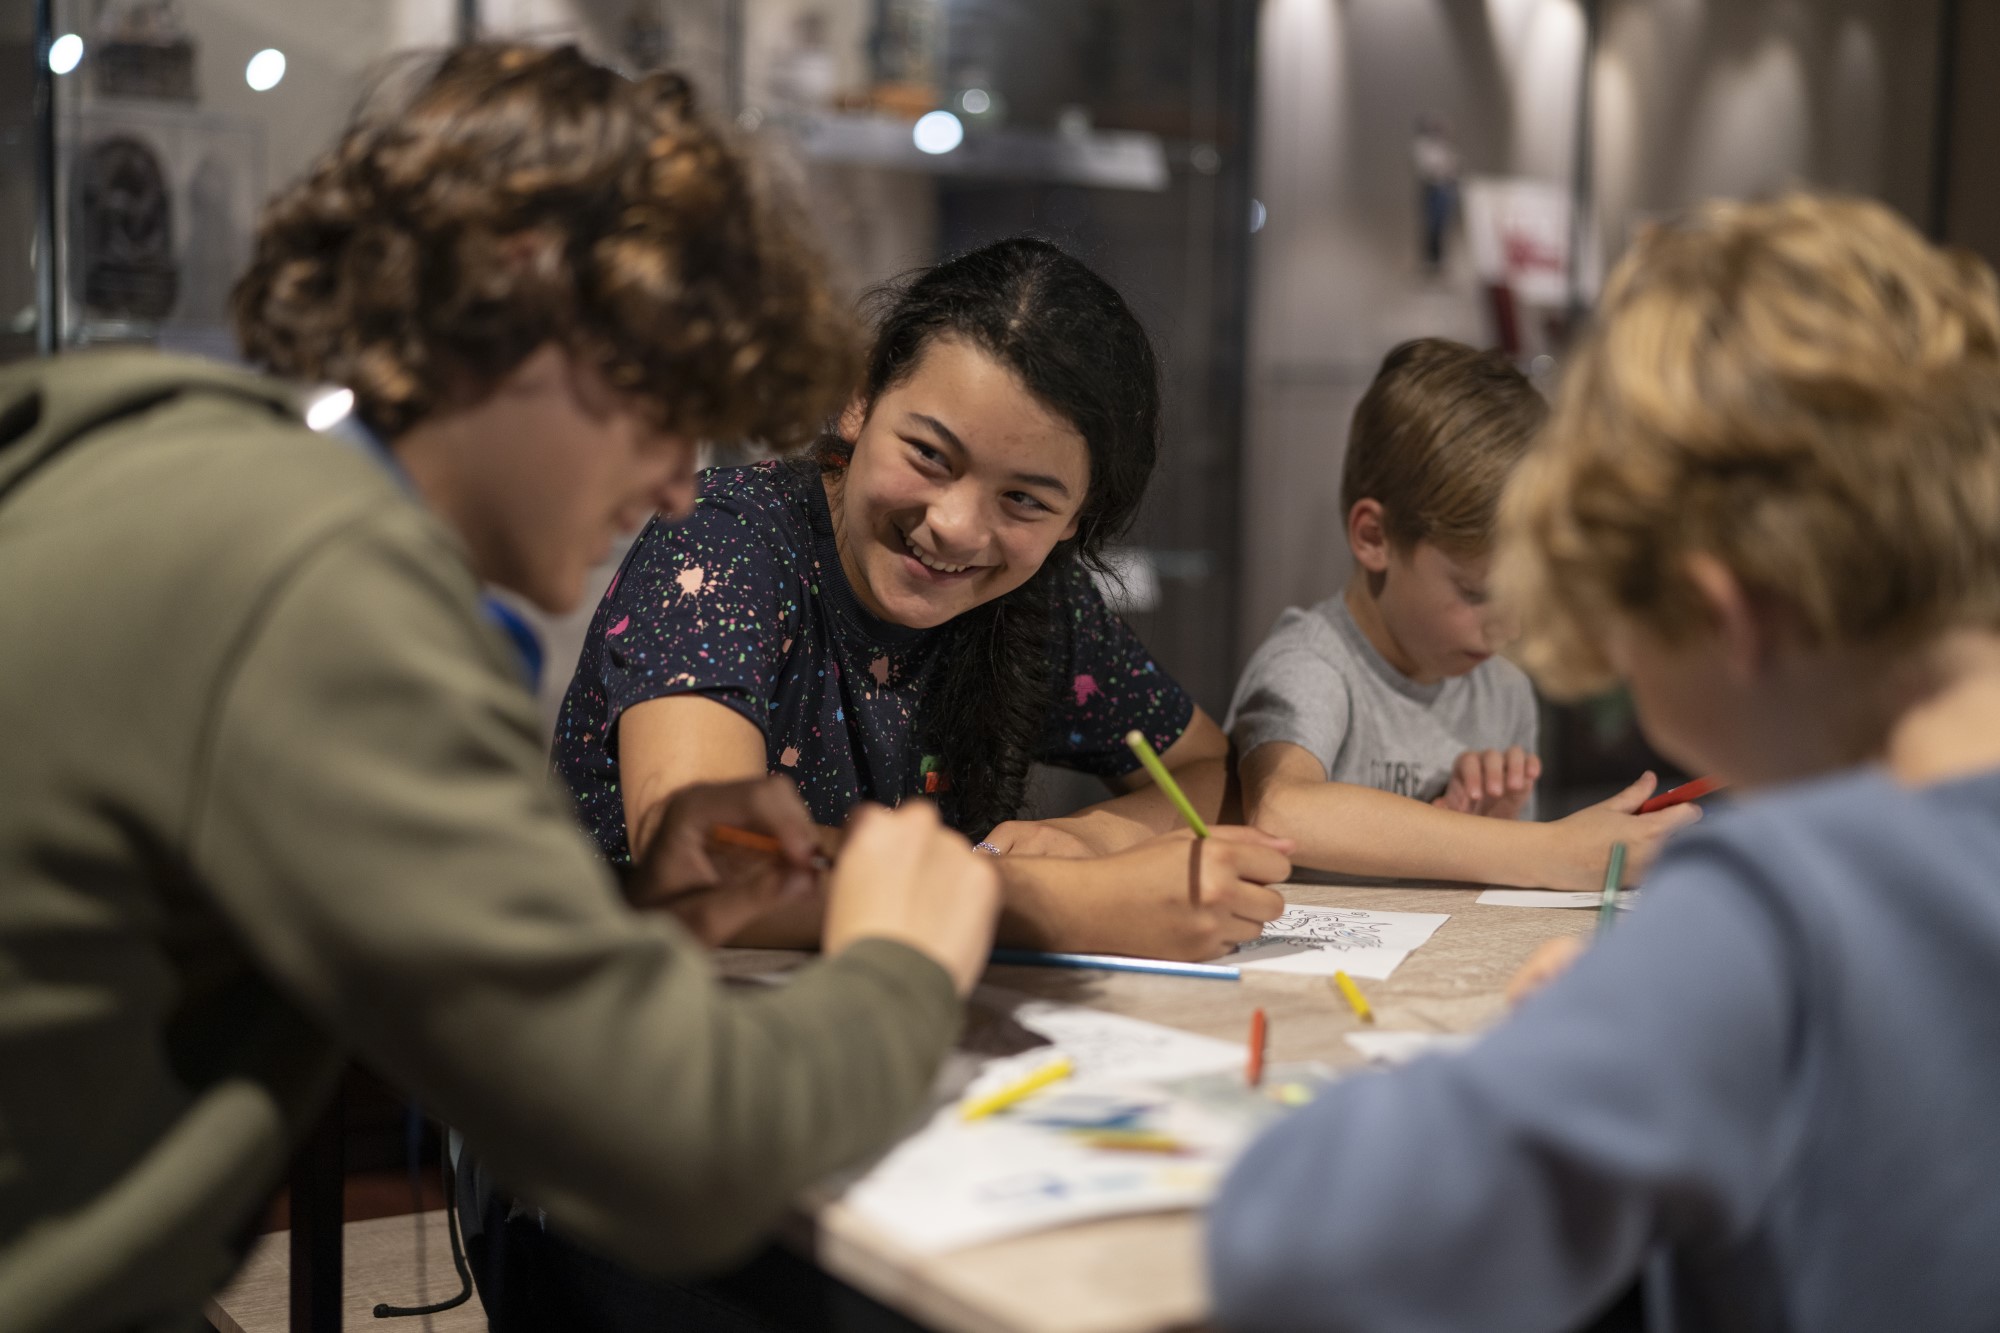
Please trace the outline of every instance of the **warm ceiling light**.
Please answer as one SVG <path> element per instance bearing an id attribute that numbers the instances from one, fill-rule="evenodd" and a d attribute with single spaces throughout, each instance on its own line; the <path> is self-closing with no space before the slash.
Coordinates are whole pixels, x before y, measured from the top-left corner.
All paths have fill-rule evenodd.
<path id="1" fill-rule="evenodd" d="M 284 77 L 287 65 L 286 58 L 282 52 L 276 49 L 268 48 L 258 52 L 249 60 L 245 72 L 246 83 L 254 91 L 263 92 L 275 87 Z"/>

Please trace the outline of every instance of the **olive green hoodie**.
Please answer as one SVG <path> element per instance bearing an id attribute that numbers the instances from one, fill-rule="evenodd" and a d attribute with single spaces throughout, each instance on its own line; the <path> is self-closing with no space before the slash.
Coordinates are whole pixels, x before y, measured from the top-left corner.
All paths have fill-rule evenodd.
<path id="1" fill-rule="evenodd" d="M 943 969 L 905 945 L 867 940 L 767 994 L 724 992 L 700 946 L 671 920 L 631 912 L 548 780 L 533 708 L 456 539 L 365 457 L 305 430 L 286 386 L 212 366 L 140 353 L 94 353 L 0 369 L 0 1329 L 126 1327 L 185 1317 L 229 1275 L 249 1225 L 350 1049 L 464 1132 L 493 1174 L 577 1237 L 655 1272 L 707 1268 L 740 1253 L 805 1184 L 885 1143 L 915 1109 L 957 1027 L 958 1007 Z"/>

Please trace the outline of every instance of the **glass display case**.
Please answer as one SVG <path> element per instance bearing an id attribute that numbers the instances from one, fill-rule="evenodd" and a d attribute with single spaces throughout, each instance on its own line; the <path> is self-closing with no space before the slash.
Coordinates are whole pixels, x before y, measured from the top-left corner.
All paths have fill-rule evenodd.
<path id="1" fill-rule="evenodd" d="M 598 58 L 634 72 L 670 65 L 688 74 L 711 113 L 730 121 L 803 191 L 848 292 L 1008 233 L 1033 232 L 1061 242 L 1117 283 L 1148 325 L 1163 360 L 1167 435 L 1160 468 L 1112 593 L 1163 661 L 1219 716 L 1231 683 L 1245 276 L 1249 235 L 1249 117 L 1255 7 L 1246 0 L 345 0 L 338 5 L 240 0 L 45 0 L 56 153 L 54 331 L 62 346 L 134 341 L 228 357 L 227 291 L 246 260 L 260 200 L 311 162 L 395 53 L 481 35 L 578 44 Z M 38 329 L 33 224 L 43 201 L 29 189 L 34 130 L 31 98 L 0 112 L 0 155 L 12 155 L 0 225 L 0 252 L 28 260 L 0 270 L 0 294 L 20 353 Z M 0 33 L 0 59 L 31 70 L 39 49 L 32 32 Z"/>

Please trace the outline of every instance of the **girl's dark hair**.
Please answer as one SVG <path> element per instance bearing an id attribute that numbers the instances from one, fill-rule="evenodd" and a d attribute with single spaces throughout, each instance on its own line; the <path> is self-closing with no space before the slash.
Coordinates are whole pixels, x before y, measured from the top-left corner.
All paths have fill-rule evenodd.
<path id="1" fill-rule="evenodd" d="M 975 836 L 1020 813 L 1031 763 L 1044 744 L 1054 686 L 1051 646 L 1064 638 L 1061 619 L 1089 572 L 1104 571 L 1104 548 L 1128 531 L 1159 452 L 1159 384 L 1155 356 L 1145 331 L 1117 291 L 1088 267 L 1045 240 L 1021 236 L 960 255 L 877 291 L 871 298 L 878 328 L 862 392 L 868 407 L 914 372 L 926 350 L 939 338 L 957 338 L 976 346 L 1013 371 L 1040 403 L 1073 425 L 1088 445 L 1089 481 L 1075 536 L 1058 544 L 1040 569 L 1020 587 L 955 619 L 923 741 L 948 779 L 941 804 L 952 825 Z M 821 467 L 837 472 L 847 461 L 853 445 L 829 431 L 815 449 Z"/>

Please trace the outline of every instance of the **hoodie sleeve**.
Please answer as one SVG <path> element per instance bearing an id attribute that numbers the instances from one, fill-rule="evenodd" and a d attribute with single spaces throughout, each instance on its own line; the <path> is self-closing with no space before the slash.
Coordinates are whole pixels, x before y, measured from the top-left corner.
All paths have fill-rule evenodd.
<path id="1" fill-rule="evenodd" d="M 728 991 L 713 974 L 705 951 L 669 919 L 630 911 L 547 775 L 531 702 L 514 681 L 505 649 L 479 619 L 473 582 L 446 539 L 415 513 L 374 516 L 317 547 L 272 589 L 213 707 L 203 779 L 192 797 L 190 844 L 202 880 L 266 973 L 316 1020 L 465 1133 L 501 1182 L 541 1205 L 575 1236 L 650 1271 L 693 1271 L 742 1254 L 804 1186 L 884 1145 L 912 1117 L 957 1029 L 960 1009 L 946 972 L 914 949 L 871 940 L 808 968 L 783 990 Z"/>
<path id="2" fill-rule="evenodd" d="M 1740 870 L 1719 857 L 1684 858 L 1648 886 L 1646 905 L 1592 948 L 1574 968 L 1469 1052 L 1345 1080 L 1263 1136 L 1233 1170 L 1210 1215 L 1208 1243 L 1218 1322 L 1240 1331 L 1368 1330 L 1372 1333 L 1463 1328 L 1501 1333 L 1580 1326 L 1624 1290 L 1654 1243 L 1685 1235 L 1728 1236 L 1748 1227 L 1784 1165 L 1785 1106 L 1799 1006 L 1784 931 L 1763 901 L 1743 888 Z"/>

